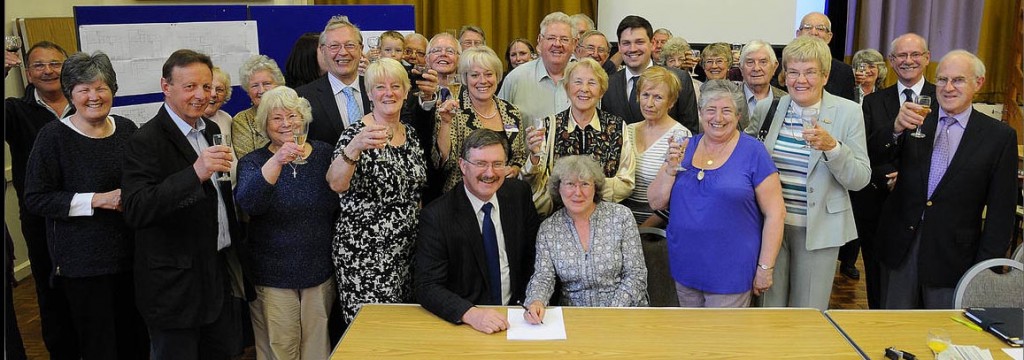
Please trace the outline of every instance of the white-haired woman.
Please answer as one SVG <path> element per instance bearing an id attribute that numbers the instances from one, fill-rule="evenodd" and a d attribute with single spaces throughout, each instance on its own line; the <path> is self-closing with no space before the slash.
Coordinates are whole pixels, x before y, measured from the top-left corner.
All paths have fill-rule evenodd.
<path id="1" fill-rule="evenodd" d="M 255 124 L 256 113 L 260 104 L 263 94 L 274 88 L 285 84 L 285 79 L 283 73 L 274 60 L 264 55 L 254 55 L 242 64 L 239 70 L 241 84 L 246 91 L 252 103 L 251 107 L 236 114 L 233 120 L 231 130 L 233 142 L 231 144 L 237 158 L 242 158 L 251 151 L 263 147 L 270 140 L 262 135 Z"/>

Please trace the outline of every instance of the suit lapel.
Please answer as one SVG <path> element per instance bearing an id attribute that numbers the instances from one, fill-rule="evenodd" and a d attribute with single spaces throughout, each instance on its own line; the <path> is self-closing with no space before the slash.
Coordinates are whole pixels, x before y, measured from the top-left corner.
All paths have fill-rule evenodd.
<path id="1" fill-rule="evenodd" d="M 161 106 L 156 119 L 164 131 L 168 134 L 167 138 L 171 141 L 175 148 L 184 158 L 188 163 L 193 163 L 198 159 L 198 155 L 192 146 L 170 116 L 165 106 Z"/>
<path id="2" fill-rule="evenodd" d="M 365 115 L 370 113 L 372 109 L 372 104 L 369 98 L 369 95 L 365 87 L 364 80 L 363 76 L 358 76 L 357 80 L 360 91 L 360 97 L 362 104 L 363 114 Z"/>
<path id="3" fill-rule="evenodd" d="M 467 233 L 466 238 L 473 254 L 473 261 L 476 263 L 480 278 L 487 282 L 489 278 L 483 244 L 482 234 L 476 216 L 475 212 L 467 196 L 463 183 L 459 183 L 452 191 L 457 191 L 457 195 L 454 214 L 462 214 L 454 218 L 457 223 L 456 229 L 461 229 Z"/>
<path id="4" fill-rule="evenodd" d="M 983 131 L 980 124 L 981 120 L 977 120 L 977 110 L 973 110 L 957 148 L 942 178 L 937 185 L 934 193 L 938 193 L 950 180 L 947 180 L 958 175 L 960 169 L 974 157 L 973 153 L 980 147 L 980 142 L 984 140 Z"/>
<path id="5" fill-rule="evenodd" d="M 518 266 L 520 255 L 518 252 L 518 242 L 522 229 L 518 226 L 524 222 L 518 220 L 521 215 L 513 209 L 513 199 L 508 193 L 506 186 L 502 186 L 498 191 L 496 195 L 500 208 L 500 216 L 502 227 L 503 238 L 505 251 L 510 272 L 510 285 L 514 290 L 516 281 L 513 276 L 519 272 Z"/>
<path id="6" fill-rule="evenodd" d="M 319 99 L 328 117 L 326 120 L 335 133 L 340 135 L 345 128 L 345 122 L 341 115 L 341 110 L 338 106 L 338 103 L 334 95 L 328 76 L 332 76 L 328 74 L 322 77 L 316 87 Z"/>

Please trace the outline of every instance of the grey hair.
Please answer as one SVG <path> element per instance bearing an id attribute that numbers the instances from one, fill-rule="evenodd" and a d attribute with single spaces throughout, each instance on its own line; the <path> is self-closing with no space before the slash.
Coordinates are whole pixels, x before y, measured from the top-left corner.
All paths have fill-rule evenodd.
<path id="1" fill-rule="evenodd" d="M 575 24 L 581 21 L 585 23 L 587 27 L 586 29 L 576 29 L 577 32 L 581 30 L 591 31 L 596 29 L 594 21 L 587 15 L 583 13 L 578 13 L 570 16 L 570 20 Z"/>
<path id="2" fill-rule="evenodd" d="M 264 55 L 253 55 L 239 67 L 240 83 L 243 88 L 247 88 L 252 75 L 260 71 L 269 71 L 276 84 L 280 86 L 286 84 L 285 79 L 276 61 Z"/>
<path id="3" fill-rule="evenodd" d="M 359 44 L 362 45 L 363 41 L 360 29 L 355 25 L 349 21 L 348 17 L 344 15 L 334 15 L 325 26 L 323 31 L 320 33 L 319 42 L 320 45 L 326 45 L 326 32 L 343 27 L 349 27 L 353 29 L 358 36 Z"/>
<path id="4" fill-rule="evenodd" d="M 479 128 L 469 133 L 463 141 L 463 146 L 461 150 L 461 157 L 468 161 L 469 153 L 471 149 L 479 149 L 493 145 L 500 145 L 503 149 L 503 154 L 508 154 L 509 148 L 508 142 L 504 136 L 492 130 L 485 128 Z"/>
<path id="5" fill-rule="evenodd" d="M 569 16 L 562 12 L 554 12 L 549 14 L 544 17 L 540 24 L 540 35 L 542 36 L 546 35 L 545 31 L 548 26 L 558 23 L 562 23 L 568 25 L 570 28 L 570 32 L 574 38 L 578 35 L 578 30 L 575 23 L 571 19 Z"/>
<path id="6" fill-rule="evenodd" d="M 232 94 L 232 89 L 230 75 L 219 67 L 215 66 L 212 70 L 213 75 L 214 79 L 218 80 L 225 84 L 226 89 L 224 103 L 228 102 L 231 98 Z"/>
<path id="7" fill-rule="evenodd" d="M 486 36 L 483 30 L 479 26 L 473 25 L 465 25 L 460 28 L 458 35 L 458 39 L 460 43 L 463 36 L 466 32 L 473 32 L 479 34 L 484 40 L 484 44 L 486 44 Z"/>
<path id="8" fill-rule="evenodd" d="M 723 79 L 706 81 L 701 87 L 701 95 L 698 103 L 699 109 L 703 109 L 707 104 L 713 101 L 723 99 L 731 99 L 737 111 L 737 119 L 744 119 L 748 117 L 749 109 L 742 90 L 731 81 Z"/>
<path id="9" fill-rule="evenodd" d="M 458 73 L 463 84 L 468 84 L 468 74 L 474 65 L 480 66 L 495 73 L 496 77 L 496 81 L 500 82 L 503 75 L 503 68 L 501 60 L 493 50 L 484 44 L 464 51 L 459 58 L 458 67 Z"/>
<path id="10" fill-rule="evenodd" d="M 428 39 L 423 35 L 418 33 L 409 33 L 411 34 L 405 35 L 405 38 L 406 42 L 407 42 L 411 40 L 421 40 L 428 43 Z"/>
<path id="11" fill-rule="evenodd" d="M 986 68 L 983 62 L 977 56 L 970 52 L 962 49 L 956 49 L 951 51 L 945 55 L 940 59 L 940 64 L 945 61 L 949 58 L 956 56 L 960 56 L 967 57 L 970 62 L 975 78 L 981 78 L 985 76 L 986 72 Z"/>
<path id="12" fill-rule="evenodd" d="M 672 37 L 668 39 L 662 49 L 661 55 L 663 59 L 674 56 L 684 55 L 690 52 L 691 48 L 688 42 L 684 38 L 680 37 Z"/>
<path id="13" fill-rule="evenodd" d="M 72 99 L 71 93 L 75 86 L 82 84 L 90 83 L 98 80 L 103 81 L 110 89 L 112 94 L 116 94 L 118 88 L 117 84 L 116 75 L 109 58 L 106 54 L 100 51 L 96 51 L 91 55 L 81 52 L 73 54 L 65 60 L 60 77 L 60 81 L 64 95 L 68 100 Z"/>
<path id="14" fill-rule="evenodd" d="M 812 15 L 820 15 L 825 19 L 825 23 L 827 27 L 829 32 L 831 32 L 832 26 L 831 20 L 830 20 L 826 14 L 819 12 L 812 12 L 805 15 L 801 18 L 800 26 L 802 26 L 807 18 L 808 17 Z"/>
<path id="15" fill-rule="evenodd" d="M 304 123 L 312 122 L 311 105 L 305 98 L 299 97 L 295 90 L 283 85 L 270 89 L 262 95 L 261 105 L 257 109 L 255 117 L 255 130 L 265 138 L 269 138 L 267 130 L 267 125 L 270 114 L 273 110 L 282 109 L 290 110 L 298 112 L 302 117 Z"/>
<path id="16" fill-rule="evenodd" d="M 881 53 L 874 49 L 868 48 L 857 51 L 852 58 L 851 64 L 855 71 L 860 63 L 867 63 L 876 65 L 878 75 L 874 84 L 876 88 L 881 88 L 883 85 L 888 72 L 887 68 L 885 64 L 885 60 Z"/>
<path id="17" fill-rule="evenodd" d="M 606 47 L 608 47 L 610 52 L 610 49 L 611 46 L 605 35 L 601 32 L 597 30 L 589 30 L 580 35 L 579 42 L 581 43 L 583 42 L 590 37 L 595 36 L 600 36 L 604 38 L 605 40 Z"/>
<path id="18" fill-rule="evenodd" d="M 744 64 L 749 55 L 757 51 L 763 50 L 767 52 L 771 62 L 777 64 L 778 60 L 774 50 L 773 49 L 770 44 L 762 40 L 753 40 L 743 46 L 740 56 L 740 64 Z M 769 74 L 770 77 L 773 74 Z"/>
<path id="19" fill-rule="evenodd" d="M 553 201 L 557 204 L 563 204 L 561 196 L 554 196 L 559 193 L 559 189 L 562 181 L 574 179 L 593 182 L 595 187 L 594 198 L 595 203 L 602 201 L 602 194 L 606 179 L 600 164 L 589 155 L 574 155 L 561 157 L 556 160 L 547 183 L 547 189 Z"/>
<path id="20" fill-rule="evenodd" d="M 437 46 L 436 42 L 442 38 L 447 38 L 451 40 L 456 46 L 453 47 L 457 55 L 461 55 L 461 48 L 460 41 L 453 34 L 446 32 L 441 32 L 433 36 L 428 43 L 426 51 L 429 56 L 431 50 Z"/>
<path id="21" fill-rule="evenodd" d="M 668 35 L 671 39 L 673 36 L 673 35 L 671 31 L 665 28 L 660 28 L 656 30 L 655 30 L 652 36 L 653 38 L 653 35 L 662 34 Z"/>
<path id="22" fill-rule="evenodd" d="M 889 55 L 895 55 L 895 51 L 896 45 L 899 41 L 908 38 L 917 40 L 921 43 L 924 52 L 929 52 L 928 47 L 927 40 L 923 37 L 915 33 L 908 33 L 901 35 L 891 41 L 889 45 Z"/>

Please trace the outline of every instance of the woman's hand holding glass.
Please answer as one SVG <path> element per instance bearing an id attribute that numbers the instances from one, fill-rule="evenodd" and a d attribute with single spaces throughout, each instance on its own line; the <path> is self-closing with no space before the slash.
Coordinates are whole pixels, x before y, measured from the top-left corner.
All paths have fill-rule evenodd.
<path id="1" fill-rule="evenodd" d="M 525 309 L 524 314 L 524 319 L 529 323 L 535 325 L 542 324 L 545 312 L 545 308 L 543 304 L 539 301 L 534 301 L 528 306 L 524 306 Z"/>
<path id="2" fill-rule="evenodd" d="M 388 145 L 388 130 L 386 126 L 372 123 L 364 126 L 364 127 L 352 140 L 349 145 L 360 152 L 373 149 L 382 149 Z"/>
<path id="3" fill-rule="evenodd" d="M 669 164 L 671 169 L 677 172 L 680 171 L 686 171 L 685 167 L 683 167 L 682 162 L 685 156 L 685 150 L 692 136 L 686 131 L 680 129 L 678 130 L 674 130 L 669 139 L 668 146 L 665 156 L 665 161 Z"/>
<path id="4" fill-rule="evenodd" d="M 303 149 L 299 147 L 294 141 L 289 141 L 282 144 L 280 148 L 273 154 L 272 160 L 279 166 L 283 166 L 296 160 L 303 156 Z"/>
<path id="5" fill-rule="evenodd" d="M 440 116 L 441 120 L 444 125 L 449 125 L 452 123 L 452 119 L 459 107 L 458 101 L 453 98 L 449 98 L 439 105 L 437 109 L 438 113 Z"/>
<path id="6" fill-rule="evenodd" d="M 527 133 L 527 145 L 532 155 L 541 157 L 545 154 L 546 130 L 545 121 L 546 123 L 547 118 L 539 118 L 533 120 L 531 125 L 526 129 Z"/>

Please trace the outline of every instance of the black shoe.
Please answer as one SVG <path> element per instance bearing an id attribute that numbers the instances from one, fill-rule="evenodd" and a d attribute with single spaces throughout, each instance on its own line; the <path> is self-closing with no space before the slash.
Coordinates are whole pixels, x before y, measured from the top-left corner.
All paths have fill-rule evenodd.
<path id="1" fill-rule="evenodd" d="M 860 280 L 860 273 L 858 269 L 854 266 L 841 265 L 839 270 L 842 275 L 850 279 L 855 280 Z"/>

